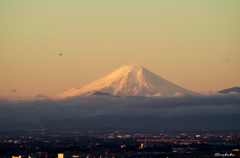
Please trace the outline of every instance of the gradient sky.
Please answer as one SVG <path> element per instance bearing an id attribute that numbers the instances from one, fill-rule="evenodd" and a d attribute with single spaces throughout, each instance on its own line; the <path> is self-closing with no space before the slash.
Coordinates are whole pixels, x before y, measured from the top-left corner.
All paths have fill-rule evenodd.
<path id="1" fill-rule="evenodd" d="M 50 97 L 55 96 L 72 88 L 79 88 L 108 74 L 124 65 L 133 64 L 139 64 L 165 79 L 185 88 L 196 92 L 205 91 L 216 91 L 240 85 L 240 0 L 202 0 L 166 1 L 154 0 L 150 1 L 136 0 L 123 0 L 119 1 L 107 0 L 102 1 L 76 0 L 67 1 L 57 0 L 45 0 L 37 1 L 27 0 L 23 1 L 7 0 L 1 0 L 0 5 L 0 80 L 0 96 L 21 96 L 34 97 L 39 93 Z M 59 56 L 60 52 L 64 55 Z"/>

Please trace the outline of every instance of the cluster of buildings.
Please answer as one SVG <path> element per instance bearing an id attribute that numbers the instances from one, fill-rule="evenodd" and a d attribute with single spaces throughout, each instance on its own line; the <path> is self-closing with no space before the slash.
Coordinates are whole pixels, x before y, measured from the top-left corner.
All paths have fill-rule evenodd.
<path id="1" fill-rule="evenodd" d="M 223 154 L 227 153 L 228 154 L 240 155 L 240 135 L 238 131 L 234 133 L 226 132 L 202 131 L 190 132 L 167 132 L 163 131 L 157 132 L 142 132 L 120 131 L 107 132 L 99 131 L 77 132 L 51 132 L 45 131 L 43 135 L 41 130 L 39 131 L 32 131 L 13 136 L 5 135 L 0 136 L 0 158 L 105 158 L 115 158 L 126 157 L 139 158 L 148 155 L 148 157 L 188 156 L 190 157 L 200 155 L 208 155 L 212 156 L 216 153 Z"/>

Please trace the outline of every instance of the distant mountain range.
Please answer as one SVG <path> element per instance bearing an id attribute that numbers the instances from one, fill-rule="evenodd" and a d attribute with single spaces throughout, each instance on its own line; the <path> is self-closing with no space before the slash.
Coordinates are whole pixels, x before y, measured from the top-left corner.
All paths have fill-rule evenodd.
<path id="1" fill-rule="evenodd" d="M 240 93 L 240 87 L 232 87 L 234 88 L 232 88 L 225 89 L 217 92 L 221 93 L 225 93 L 236 92 Z"/>
<path id="2" fill-rule="evenodd" d="M 108 93 L 103 93 L 99 91 L 97 91 L 94 93 L 90 95 L 101 96 L 112 96 Z"/>
<path id="3" fill-rule="evenodd" d="M 157 96 L 168 94 L 181 93 L 196 94 L 196 93 L 181 87 L 173 83 L 168 81 L 153 73 L 148 70 L 140 65 L 128 65 L 124 66 L 110 74 L 85 86 L 81 88 L 73 88 L 68 91 L 61 94 L 55 97 L 54 99 L 63 99 L 78 96 L 101 95 L 105 95 L 107 94 L 115 96 L 146 96 L 159 95 Z"/>

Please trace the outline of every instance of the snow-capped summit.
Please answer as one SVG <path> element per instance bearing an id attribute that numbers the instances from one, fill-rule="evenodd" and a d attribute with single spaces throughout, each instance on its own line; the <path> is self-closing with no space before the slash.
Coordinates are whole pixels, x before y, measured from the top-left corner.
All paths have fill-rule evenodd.
<path id="1" fill-rule="evenodd" d="M 124 66 L 110 74 L 85 86 L 81 88 L 73 88 L 66 92 L 59 95 L 54 98 L 57 99 L 62 99 L 70 97 L 81 96 L 88 96 L 98 91 L 104 93 L 108 93 L 115 96 L 124 96 L 135 95 L 142 96 L 159 94 L 159 93 L 163 95 L 167 94 L 180 93 L 185 93 L 194 94 L 194 92 L 188 90 L 174 84 L 170 82 L 151 72 L 140 65 L 127 65 L 129 66 Z"/>

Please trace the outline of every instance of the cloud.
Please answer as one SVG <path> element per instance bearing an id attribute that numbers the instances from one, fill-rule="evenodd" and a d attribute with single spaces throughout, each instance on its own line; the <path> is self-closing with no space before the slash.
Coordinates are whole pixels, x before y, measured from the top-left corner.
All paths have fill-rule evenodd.
<path id="1" fill-rule="evenodd" d="M 218 93 L 211 91 L 203 91 L 198 94 L 201 96 L 211 96 Z"/>
<path id="2" fill-rule="evenodd" d="M 232 60 L 228 57 L 223 60 L 225 62 L 231 62 Z"/>
<path id="3" fill-rule="evenodd" d="M 170 96 L 144 97 L 106 97 L 100 96 L 78 97 L 71 98 L 64 100 L 52 100 L 47 98 L 43 95 L 37 95 L 36 99 L 39 97 L 45 99 L 39 100 L 18 100 L 13 101 L 5 99 L 0 99 L 0 128 L 6 127 L 6 122 L 12 122 L 8 124 L 16 125 L 20 123 L 31 123 L 36 125 L 39 124 L 47 126 L 51 123 L 61 126 L 79 126 L 83 127 L 88 126 L 94 126 L 133 127 L 140 127 L 144 124 L 155 127 L 154 123 L 166 128 L 168 127 L 175 128 L 177 122 L 183 127 L 197 127 L 196 122 L 200 122 L 199 126 L 203 124 L 215 127 L 214 126 L 213 121 L 217 122 L 215 126 L 224 128 L 233 124 L 233 122 L 237 123 L 238 118 L 240 118 L 240 93 L 225 94 L 211 93 L 211 95 L 204 95 L 200 94 L 195 96 L 185 96 L 178 94 Z M 67 124 L 60 124 L 64 119 Z M 220 123 L 226 123 L 223 125 Z"/>
<path id="4" fill-rule="evenodd" d="M 42 94 L 38 94 L 38 96 L 37 94 L 35 98 L 38 99 L 44 99 L 48 98 L 48 97 Z"/>
<path id="5" fill-rule="evenodd" d="M 154 95 L 153 96 L 157 97 L 161 97 L 163 95 L 161 93 L 157 93 Z"/>
<path id="6" fill-rule="evenodd" d="M 14 89 L 10 91 L 13 93 L 15 93 L 17 89 Z"/>

